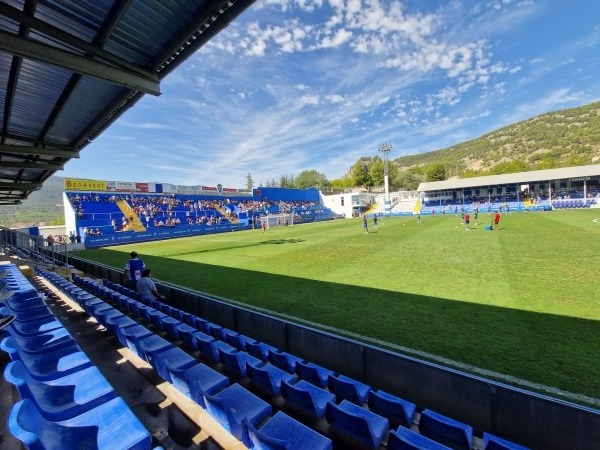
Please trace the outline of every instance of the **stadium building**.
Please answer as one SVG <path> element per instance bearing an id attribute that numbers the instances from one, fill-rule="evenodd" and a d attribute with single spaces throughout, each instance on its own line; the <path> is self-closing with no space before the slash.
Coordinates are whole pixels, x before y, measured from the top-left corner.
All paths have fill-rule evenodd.
<path id="1" fill-rule="evenodd" d="M 556 207 L 565 204 L 582 205 L 589 206 L 592 200 L 600 195 L 600 165 L 581 166 L 524 172 L 491 176 L 453 179 L 442 181 L 421 183 L 418 189 L 424 207 L 436 207 L 441 208 L 446 205 L 458 205 L 489 204 L 504 202 L 521 203 L 528 206 L 547 202 Z"/>

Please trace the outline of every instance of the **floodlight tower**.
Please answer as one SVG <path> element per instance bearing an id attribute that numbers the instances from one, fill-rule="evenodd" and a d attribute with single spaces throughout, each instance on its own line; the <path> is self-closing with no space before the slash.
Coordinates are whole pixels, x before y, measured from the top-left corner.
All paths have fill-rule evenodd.
<path id="1" fill-rule="evenodd" d="M 386 199 L 388 203 L 390 202 L 389 181 L 389 175 L 388 156 L 393 148 L 392 144 L 388 143 L 383 143 L 378 146 L 378 151 L 383 154 L 384 168 L 384 184 Z"/>

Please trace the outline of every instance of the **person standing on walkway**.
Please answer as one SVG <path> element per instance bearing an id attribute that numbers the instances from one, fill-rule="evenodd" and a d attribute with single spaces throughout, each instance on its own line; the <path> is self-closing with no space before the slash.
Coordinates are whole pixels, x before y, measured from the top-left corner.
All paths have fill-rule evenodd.
<path id="1" fill-rule="evenodd" d="M 130 254 L 130 260 L 125 264 L 124 269 L 124 275 L 127 281 L 127 287 L 135 291 L 137 282 L 141 277 L 142 272 L 145 267 L 145 263 L 138 256 L 137 252 L 133 251 Z"/>

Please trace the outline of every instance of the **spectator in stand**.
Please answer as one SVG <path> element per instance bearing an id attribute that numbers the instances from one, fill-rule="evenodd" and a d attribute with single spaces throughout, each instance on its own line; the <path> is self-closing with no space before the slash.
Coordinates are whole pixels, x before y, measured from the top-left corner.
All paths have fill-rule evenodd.
<path id="1" fill-rule="evenodd" d="M 141 277 L 142 272 L 145 267 L 145 263 L 138 256 L 137 252 L 134 251 L 130 253 L 131 259 L 125 264 L 124 269 L 124 275 L 126 278 L 128 287 L 133 290 L 136 290 L 136 286 L 137 282 Z"/>
<path id="2" fill-rule="evenodd" d="M 140 280 L 137 283 L 137 292 L 145 298 L 148 298 L 154 300 L 158 299 L 162 300 L 166 299 L 166 296 L 159 294 L 153 281 L 151 275 L 151 271 L 149 268 L 145 268 L 142 272 Z"/>

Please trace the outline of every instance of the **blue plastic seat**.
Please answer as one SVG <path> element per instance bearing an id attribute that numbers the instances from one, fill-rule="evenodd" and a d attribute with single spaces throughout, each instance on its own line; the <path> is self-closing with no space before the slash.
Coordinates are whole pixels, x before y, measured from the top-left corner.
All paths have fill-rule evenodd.
<path id="1" fill-rule="evenodd" d="M 382 441 L 388 431 L 389 423 L 387 419 L 369 411 L 347 400 L 344 400 L 338 405 L 332 402 L 328 402 L 326 408 L 326 419 L 332 430 L 342 438 L 351 441 L 356 441 L 365 446 L 372 449 L 379 449 Z"/>
<path id="2" fill-rule="evenodd" d="M 226 334 L 226 342 L 231 345 L 237 349 L 242 351 L 246 351 L 246 342 L 256 343 L 257 341 L 253 339 L 241 334 L 236 333 L 234 334 Z"/>
<path id="3" fill-rule="evenodd" d="M 419 432 L 423 435 L 454 449 L 459 450 L 469 450 L 472 448 L 473 436 L 473 431 L 472 427 L 456 420 L 427 409 L 422 411 L 419 423 Z"/>
<path id="4" fill-rule="evenodd" d="M 163 302 L 161 302 L 158 309 L 159 309 L 166 314 L 170 316 L 172 316 L 173 308 L 172 306 L 167 304 Z"/>
<path id="5" fill-rule="evenodd" d="M 184 313 L 181 309 L 173 307 L 171 311 L 171 316 L 178 320 L 182 322 L 184 322 Z"/>
<path id="6" fill-rule="evenodd" d="M 192 347 L 196 350 L 201 350 L 201 347 L 203 343 L 207 343 L 215 340 L 215 338 L 202 331 L 197 331 L 192 334 Z"/>
<path id="7" fill-rule="evenodd" d="M 323 388 L 327 387 L 328 377 L 336 374 L 334 372 L 311 362 L 297 362 L 295 369 L 298 377 L 307 381 L 312 384 Z"/>
<path id="8" fill-rule="evenodd" d="M 193 316 L 193 326 L 199 330 L 205 333 L 209 333 L 208 326 L 208 321 L 197 316 Z"/>
<path id="9" fill-rule="evenodd" d="M 161 378 L 172 384 L 172 380 L 169 373 L 169 369 L 181 370 L 191 367 L 197 363 L 197 360 L 181 349 L 177 347 L 171 347 L 163 351 L 155 352 L 152 358 L 152 364 L 155 368 Z"/>
<path id="10" fill-rule="evenodd" d="M 208 334 L 212 336 L 216 339 L 218 340 L 225 341 L 224 328 L 221 326 L 211 322 L 208 322 L 207 325 L 208 330 Z"/>
<path id="11" fill-rule="evenodd" d="M 408 428 L 412 424 L 416 411 L 416 405 L 399 397 L 393 395 L 380 390 L 370 392 L 368 401 L 369 409 L 375 413 L 387 418 L 390 421 L 391 427 L 395 428 L 400 425 Z"/>
<path id="12" fill-rule="evenodd" d="M 387 450 L 449 450 L 449 448 L 418 433 L 402 426 L 400 426 L 397 431 L 391 430 L 388 436 Z"/>
<path id="13" fill-rule="evenodd" d="M 204 394 L 213 395 L 226 388 L 229 384 L 229 378 L 201 363 L 198 363 L 186 369 L 174 369 L 169 367 L 168 369 L 173 386 L 204 408 L 206 408 L 204 398 Z"/>
<path id="14" fill-rule="evenodd" d="M 204 398 L 207 410 L 212 417 L 225 428 L 228 432 L 241 441 L 243 437 L 243 422 L 245 418 L 252 425 L 256 426 L 271 414 L 271 406 L 266 402 L 255 395 L 237 383 L 228 387 L 214 395 L 205 394 Z"/>
<path id="15" fill-rule="evenodd" d="M 0 343 L 0 348 L 7 353 L 13 361 L 21 360 L 32 377 L 38 380 L 50 380 L 62 377 L 92 365 L 91 360 L 81 350 L 76 344 L 68 347 L 63 347 L 54 351 L 44 353 L 40 355 L 32 355 L 21 351 L 14 341 L 13 337 L 11 336 L 3 339 Z"/>
<path id="16" fill-rule="evenodd" d="M 143 359 L 144 357 L 139 344 L 139 340 L 150 336 L 155 334 L 142 325 L 137 324 L 133 326 L 124 328 L 119 331 L 125 341 L 124 347 L 125 346 L 139 357 Z"/>
<path id="17" fill-rule="evenodd" d="M 193 348 L 193 334 L 197 332 L 198 330 L 192 326 L 185 323 L 181 323 L 177 328 L 178 337 L 188 348 Z"/>
<path id="18" fill-rule="evenodd" d="M 194 315 L 188 312 L 182 311 L 182 319 L 179 320 L 181 320 L 185 323 L 191 326 L 195 325 L 194 324 Z"/>
<path id="19" fill-rule="evenodd" d="M 334 447 L 331 440 L 290 417 L 279 410 L 265 425 L 258 429 L 246 420 L 244 424 L 247 430 L 250 448 L 265 450 L 330 450 Z"/>
<path id="20" fill-rule="evenodd" d="M 294 374 L 296 365 L 299 362 L 305 362 L 300 358 L 286 352 L 270 351 L 268 357 L 269 361 L 275 366 L 291 374 Z"/>
<path id="21" fill-rule="evenodd" d="M 104 305 L 109 306 L 102 300 L 97 297 L 93 296 L 91 297 L 87 297 L 83 299 L 80 305 L 89 316 L 93 315 L 92 313 L 92 309 Z"/>
<path id="22" fill-rule="evenodd" d="M 219 355 L 219 350 L 227 352 L 232 352 L 236 350 L 233 347 L 226 343 L 215 339 L 212 337 L 208 337 L 212 340 L 204 339 L 197 339 L 197 334 L 195 335 L 199 348 L 202 353 L 202 358 L 212 363 L 216 363 L 220 362 Z"/>
<path id="23" fill-rule="evenodd" d="M 529 450 L 528 448 L 517 444 L 513 442 L 496 436 L 486 432 L 484 432 L 483 437 L 483 450 Z"/>
<path id="24" fill-rule="evenodd" d="M 328 387 L 330 391 L 335 394 L 338 401 L 345 399 L 349 400 L 357 405 L 362 406 L 367 400 L 370 390 L 370 386 L 343 375 L 338 375 L 328 377 Z"/>
<path id="25" fill-rule="evenodd" d="M 247 371 L 247 366 L 258 365 L 264 364 L 262 360 L 254 357 L 245 352 L 237 350 L 230 346 L 231 350 L 227 351 L 222 347 L 218 348 L 219 361 L 222 362 L 229 372 L 241 377 L 246 377 Z M 219 341 L 215 341 L 214 344 L 217 345 Z M 230 344 L 222 343 L 226 346 Z"/>
<path id="26" fill-rule="evenodd" d="M 162 330 L 162 319 L 169 317 L 168 315 L 157 309 L 154 309 L 149 312 L 148 318 L 149 322 L 153 325 L 158 329 Z"/>
<path id="27" fill-rule="evenodd" d="M 106 327 L 109 332 L 113 335 L 117 337 L 120 343 L 124 346 L 126 346 L 126 342 L 125 338 L 122 333 L 123 330 L 129 327 L 139 325 L 136 321 L 125 315 L 115 316 L 106 317 Z"/>
<path id="28" fill-rule="evenodd" d="M 26 444 L 29 450 L 47 450 L 84 449 L 113 450 L 149 450 L 151 446 L 151 436 L 121 398 L 117 397 L 69 420 L 55 422 L 44 419 L 31 401 L 27 399 L 21 400 L 13 406 L 8 422 L 9 429 L 14 436 Z"/>
<path id="29" fill-rule="evenodd" d="M 73 346 L 76 343 L 66 328 L 62 327 L 43 333 L 27 337 L 15 335 L 12 338 L 21 351 L 33 355 L 37 355 L 56 350 L 65 347 Z"/>
<path id="30" fill-rule="evenodd" d="M 33 321 L 41 319 L 50 317 L 55 318 L 54 314 L 49 310 L 47 306 L 43 306 L 32 308 L 26 310 L 20 311 L 15 311 L 11 309 L 7 304 L 6 309 L 10 311 L 10 315 L 16 316 L 16 320 L 22 322 L 29 321 Z"/>
<path id="31" fill-rule="evenodd" d="M 46 307 L 46 305 L 42 299 L 36 291 L 31 294 L 22 294 L 17 292 L 12 295 L 5 300 L 5 304 L 12 310 L 16 312 L 21 311 L 27 311 L 28 309 L 40 307 Z"/>
<path id="32" fill-rule="evenodd" d="M 281 389 L 282 381 L 286 381 L 289 383 L 293 383 L 295 376 L 269 363 L 264 363 L 256 358 L 255 359 L 261 363 L 259 364 L 248 364 L 247 369 L 247 375 L 253 382 L 255 384 L 273 396 L 277 396 L 281 395 Z"/>
<path id="33" fill-rule="evenodd" d="M 288 404 L 301 411 L 306 415 L 314 419 L 321 419 L 325 417 L 327 403 L 335 401 L 335 395 L 302 379 L 295 384 L 283 379 L 281 385 L 281 394 Z"/>
<path id="34" fill-rule="evenodd" d="M 108 324 L 108 320 L 126 317 L 123 313 L 114 307 L 110 307 L 109 309 L 103 309 L 96 312 L 94 316 L 99 323 L 110 331 Z"/>
<path id="35" fill-rule="evenodd" d="M 164 317 L 160 319 L 160 329 L 166 332 L 171 338 L 175 339 L 179 339 L 178 326 L 183 324 L 181 321 L 172 317 L 168 316 L 169 317 Z"/>
<path id="36" fill-rule="evenodd" d="M 154 360 L 156 354 L 158 353 L 174 347 L 173 344 L 167 341 L 161 337 L 155 334 L 150 335 L 150 336 L 139 339 L 138 342 L 139 349 L 138 350 L 138 354 L 142 355 L 142 358 L 147 362 L 154 367 L 156 367 Z"/>
<path id="37" fill-rule="evenodd" d="M 245 348 L 246 346 L 246 352 L 268 363 L 268 357 L 270 352 L 276 352 L 280 350 L 263 342 L 256 341 L 252 342 L 246 340 Z"/>
<path id="38" fill-rule="evenodd" d="M 67 420 L 116 397 L 116 392 L 96 367 L 92 366 L 54 380 L 42 381 L 33 379 L 21 361 L 17 360 L 10 363 L 6 366 L 4 373 L 5 379 L 16 386 L 22 399 L 26 398 L 31 400 L 44 418 L 54 421 Z"/>
<path id="39" fill-rule="evenodd" d="M 58 329 L 63 327 L 62 323 L 55 318 L 48 316 L 35 320 L 23 322 L 14 320 L 4 331 L 5 331 L 12 335 L 16 334 L 23 337 L 29 337 Z M 3 315 L 1 308 L 0 310 L 0 315 Z M 7 310 L 6 315 L 10 315 Z"/>

